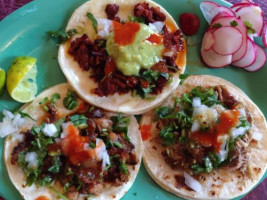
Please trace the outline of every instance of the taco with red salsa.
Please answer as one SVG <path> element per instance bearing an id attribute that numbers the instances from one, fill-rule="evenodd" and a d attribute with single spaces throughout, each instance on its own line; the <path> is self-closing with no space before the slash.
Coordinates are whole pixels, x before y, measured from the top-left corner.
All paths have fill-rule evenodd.
<path id="1" fill-rule="evenodd" d="M 186 57 L 186 49 L 184 40 L 180 30 L 173 19 L 164 8 L 154 2 L 147 0 L 143 1 L 137 0 L 130 1 L 118 0 L 111 0 L 105 1 L 93 0 L 87 2 L 75 10 L 68 23 L 65 31 L 74 34 L 70 39 L 59 47 L 58 59 L 60 66 L 68 81 L 79 95 L 86 101 L 90 103 L 108 110 L 130 114 L 140 114 L 158 105 L 170 95 L 180 83 L 179 75 L 183 73 L 185 69 Z"/>
<path id="2" fill-rule="evenodd" d="M 142 152 L 142 143 L 137 121 L 134 117 L 117 114 L 109 113 L 100 108 L 88 104 L 78 98 L 76 94 L 68 84 L 64 83 L 53 87 L 40 94 L 33 102 L 22 107 L 18 113 L 14 117 L 11 112 L 5 111 L 4 123 L 13 119 L 11 126 L 20 123 L 23 115 L 23 122 L 17 132 L 7 137 L 5 141 L 4 152 L 4 158 L 8 173 L 12 182 L 25 200 L 53 200 L 58 198 L 63 199 L 75 200 L 92 199 L 119 199 L 123 197 L 132 185 L 140 167 Z"/>
<path id="3" fill-rule="evenodd" d="M 231 199 L 237 197 L 246 193 L 250 190 L 258 183 L 265 173 L 267 166 L 267 128 L 264 116 L 258 107 L 238 88 L 234 85 L 220 78 L 206 75 L 198 75 L 194 76 L 190 76 L 163 105 L 143 115 L 141 122 L 141 132 L 143 136 L 144 149 L 143 158 L 145 166 L 152 178 L 162 187 L 178 196 L 190 199 Z"/>

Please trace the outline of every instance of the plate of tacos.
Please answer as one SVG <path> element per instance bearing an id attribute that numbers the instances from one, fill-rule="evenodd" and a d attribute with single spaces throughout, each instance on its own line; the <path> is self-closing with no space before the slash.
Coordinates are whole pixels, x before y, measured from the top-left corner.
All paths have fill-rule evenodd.
<path id="1" fill-rule="evenodd" d="M 267 160 L 267 129 L 265 116 L 267 112 L 267 96 L 262 94 L 267 90 L 265 74 L 267 68 L 263 67 L 260 71 L 251 73 L 230 66 L 223 69 L 208 68 L 201 59 L 200 52 L 203 35 L 209 27 L 200 10 L 200 0 L 177 1 L 173 0 L 135 0 L 131 1 L 117 0 L 92 0 L 50 1 L 36 0 L 19 9 L 0 22 L 0 32 L 3 37 L 0 42 L 0 64 L 6 70 L 16 56 L 31 56 L 37 59 L 37 78 L 38 94 L 33 101 L 23 105 L 12 100 L 6 91 L 0 100 L 1 124 L 10 129 L 15 128 L 12 134 L 0 139 L 0 199 L 52 200 L 57 199 L 71 200 L 106 199 L 240 199 L 255 187 L 266 176 Z M 199 28 L 194 35 L 183 34 L 180 27 L 179 16 L 184 13 L 193 13 L 199 20 Z M 220 0 L 215 0 L 219 5 L 229 7 L 230 3 Z M 222 28 L 234 30 L 236 24 Z M 48 35 L 58 39 L 56 44 Z M 254 42 L 262 44 L 256 37 Z M 0 134 L 4 135 L 4 129 L 0 129 Z"/>

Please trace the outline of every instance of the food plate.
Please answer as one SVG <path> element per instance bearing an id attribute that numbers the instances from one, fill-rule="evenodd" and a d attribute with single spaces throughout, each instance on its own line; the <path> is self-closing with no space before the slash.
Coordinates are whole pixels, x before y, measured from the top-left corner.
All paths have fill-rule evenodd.
<path id="1" fill-rule="evenodd" d="M 66 80 L 58 65 L 57 58 L 57 48 L 55 42 L 47 39 L 46 31 L 64 29 L 68 20 L 75 8 L 81 5 L 86 0 L 59 0 L 55 1 L 51 0 L 35 0 L 15 12 L 0 22 L 0 67 L 7 70 L 13 59 L 18 56 L 25 55 L 32 56 L 37 58 L 38 72 L 37 79 L 38 89 L 38 93 L 49 87 L 59 83 L 65 82 Z M 251 73 L 236 68 L 230 67 L 219 69 L 208 68 L 202 63 L 199 55 L 202 36 L 209 25 L 205 21 L 199 9 L 200 0 L 185 0 L 181 1 L 173 0 L 154 0 L 160 4 L 178 21 L 178 16 L 184 12 L 189 12 L 197 14 L 200 19 L 200 29 L 196 35 L 187 38 L 188 49 L 187 66 L 187 73 L 194 74 L 208 74 L 221 77 L 233 83 L 243 90 L 259 107 L 267 118 L 267 95 L 264 94 L 267 89 L 267 81 L 266 77 L 267 71 L 267 66 L 257 72 Z M 163 199 L 180 199 L 175 196 L 161 189 L 149 176 L 142 165 L 142 167 L 132 188 L 123 199 L 131 200 L 140 198 L 152 200 Z M 0 139 L 0 196 L 9 199 L 21 200 L 22 199 L 10 181 L 2 158 L 3 139 Z M 6 92 L 0 101 L 0 112 L 4 109 L 14 110 L 22 105 L 12 100 Z M 214 1 L 226 6 L 231 4 L 220 0 Z M 261 41 L 256 39 L 257 42 Z"/>

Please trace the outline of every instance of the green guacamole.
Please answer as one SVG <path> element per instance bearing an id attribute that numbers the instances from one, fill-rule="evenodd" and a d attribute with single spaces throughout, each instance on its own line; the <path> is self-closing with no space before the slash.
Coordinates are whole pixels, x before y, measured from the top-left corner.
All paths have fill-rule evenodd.
<path id="1" fill-rule="evenodd" d="M 108 52 L 111 57 L 113 57 L 116 63 L 117 67 L 123 74 L 127 76 L 138 75 L 141 68 L 149 69 L 153 65 L 158 62 L 159 62 L 162 56 L 162 52 L 164 48 L 163 44 L 158 45 L 152 44 L 146 40 L 150 35 L 151 33 L 155 33 L 153 29 L 148 26 L 144 24 L 140 24 L 140 29 L 136 36 L 134 41 L 132 44 L 123 46 L 117 45 L 114 41 L 114 32 L 111 33 L 108 38 L 106 47 Z"/>

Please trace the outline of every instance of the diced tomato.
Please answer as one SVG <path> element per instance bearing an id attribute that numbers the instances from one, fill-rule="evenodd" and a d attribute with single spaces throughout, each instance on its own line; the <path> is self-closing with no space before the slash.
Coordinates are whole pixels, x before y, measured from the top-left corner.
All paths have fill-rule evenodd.
<path id="1" fill-rule="evenodd" d="M 153 44 L 157 44 L 157 45 L 162 43 L 162 36 L 160 35 L 155 34 L 151 34 L 146 40 L 151 42 Z"/>
<path id="2" fill-rule="evenodd" d="M 143 141 L 144 139 L 144 141 L 149 139 L 151 136 L 151 125 L 145 125 L 147 124 L 143 125 L 140 127 L 140 128 L 142 139 Z"/>

